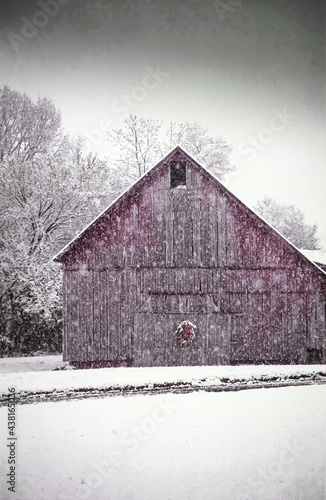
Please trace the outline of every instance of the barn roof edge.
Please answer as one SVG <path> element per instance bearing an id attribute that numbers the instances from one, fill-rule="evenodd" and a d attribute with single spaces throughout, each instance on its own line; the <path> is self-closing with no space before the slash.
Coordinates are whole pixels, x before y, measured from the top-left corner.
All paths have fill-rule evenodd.
<path id="1" fill-rule="evenodd" d="M 73 245 L 78 241 L 85 232 L 113 206 L 119 201 L 121 201 L 128 193 L 130 191 L 147 176 L 148 176 L 150 172 L 165 161 L 171 156 L 172 156 L 178 151 L 185 153 L 189 156 L 184 149 L 177 145 L 173 149 L 154 165 L 148 170 L 139 178 L 121 193 L 98 215 L 89 223 L 73 238 L 53 257 L 53 261 L 57 262 L 61 262 L 62 259 Z"/>
<path id="2" fill-rule="evenodd" d="M 183 147 L 177 145 L 159 161 L 132 184 L 115 199 L 96 217 L 79 232 L 71 241 L 66 244 L 64 248 L 59 251 L 52 259 L 56 262 L 61 262 L 70 249 L 94 223 L 98 220 L 113 206 L 127 196 L 127 194 L 147 177 L 153 170 L 166 161 L 178 151 L 187 156 L 190 161 L 196 163 L 210 177 L 222 187 L 232 199 L 238 203 L 243 207 L 250 212 L 285 241 L 285 243 L 293 249 L 301 256 L 302 260 L 308 262 L 313 265 L 316 270 L 326 276 L 326 272 L 315 262 L 308 257 L 297 247 L 268 222 L 255 211 L 243 202 L 225 186 L 225 184 L 213 174 L 204 166 L 194 159 L 192 155 Z"/>

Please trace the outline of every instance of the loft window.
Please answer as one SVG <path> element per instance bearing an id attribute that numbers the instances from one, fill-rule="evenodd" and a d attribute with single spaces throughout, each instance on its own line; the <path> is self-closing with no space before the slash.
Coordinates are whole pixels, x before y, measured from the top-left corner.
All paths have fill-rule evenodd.
<path id="1" fill-rule="evenodd" d="M 175 188 L 179 186 L 186 186 L 186 163 L 184 162 L 176 161 L 172 161 L 170 165 L 170 184 L 171 188 Z"/>

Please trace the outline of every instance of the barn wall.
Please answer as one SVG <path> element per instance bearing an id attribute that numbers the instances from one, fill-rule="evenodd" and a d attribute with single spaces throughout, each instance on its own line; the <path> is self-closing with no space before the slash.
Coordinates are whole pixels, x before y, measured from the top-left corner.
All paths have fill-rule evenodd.
<path id="1" fill-rule="evenodd" d="M 309 281 L 302 270 L 234 270 L 190 269 L 140 269 L 130 268 L 122 270 L 66 271 L 65 279 L 67 292 L 65 298 L 66 319 L 64 324 L 66 342 L 65 359 L 76 361 L 132 360 L 135 366 L 218 364 L 266 362 L 274 363 L 289 362 L 307 362 L 307 347 L 326 350 L 325 299 L 322 280 L 311 274 Z M 197 340 L 193 348 L 180 348 L 176 342 L 175 331 L 179 323 L 184 320 L 189 320 L 198 326 Z"/>
<path id="2" fill-rule="evenodd" d="M 239 268 L 266 267 L 292 267 L 297 265 L 298 259 L 296 252 L 254 216 L 233 199 L 224 189 L 218 187 L 200 171 L 188 164 L 188 176 L 187 187 L 169 188 L 168 168 L 158 170 L 144 184 L 142 188 L 127 199 L 110 214 L 101 218 L 88 233 L 86 238 L 68 258 L 67 265 L 72 269 L 77 269 L 83 264 L 93 269 L 136 267 L 235 267 Z"/>
<path id="3" fill-rule="evenodd" d="M 107 360 L 111 362 L 131 360 L 135 366 L 217 364 L 267 362 L 273 363 L 292 362 L 307 362 L 307 349 L 317 349 L 323 353 L 322 361 L 326 362 L 325 289 L 325 277 L 279 236 L 275 233 L 192 162 L 187 160 L 187 187 L 183 186 L 171 190 L 168 164 L 162 164 L 125 197 L 88 229 L 64 260 L 64 359 L 82 362 Z M 177 345 L 174 332 L 182 320 L 189 320 L 198 326 L 198 335 L 193 347 L 182 349 Z"/>

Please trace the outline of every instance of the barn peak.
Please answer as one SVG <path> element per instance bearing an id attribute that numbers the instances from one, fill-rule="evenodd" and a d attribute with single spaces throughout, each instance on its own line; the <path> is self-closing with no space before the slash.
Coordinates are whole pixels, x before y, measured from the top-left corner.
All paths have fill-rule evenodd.
<path id="1" fill-rule="evenodd" d="M 142 187 L 143 184 L 152 177 L 156 170 L 163 168 L 169 172 L 169 185 L 170 189 L 183 189 L 187 187 L 187 177 L 186 168 L 190 166 L 190 164 L 195 163 L 200 168 L 208 172 L 205 168 L 194 160 L 188 152 L 179 145 L 177 145 L 155 165 L 154 165 L 132 184 L 114 200 L 94 219 L 61 250 L 54 256 L 53 260 L 60 263 L 63 259 L 93 225 L 103 216 L 107 214 L 126 199 Z"/>
<path id="2" fill-rule="evenodd" d="M 111 218 L 118 217 L 114 226 L 119 225 L 124 216 L 116 216 L 127 205 L 129 224 L 133 224 L 132 217 L 150 217 L 152 224 L 157 225 L 157 231 L 164 230 L 166 239 L 170 230 L 175 231 L 179 223 L 181 231 L 186 231 L 182 226 L 183 222 L 189 227 L 189 221 L 183 220 L 180 214 L 184 211 L 192 212 L 190 216 L 193 234 L 193 238 L 202 238 L 203 234 L 195 235 L 196 218 L 202 212 L 208 211 L 208 219 L 205 224 L 209 227 L 215 217 L 218 225 L 220 218 L 226 217 L 229 221 L 227 232 L 233 226 L 243 225 L 241 232 L 245 231 L 246 224 L 240 221 L 249 220 L 244 244 L 246 248 L 241 250 L 241 254 L 245 252 L 252 253 L 250 246 L 250 226 L 260 227 L 259 232 L 265 235 L 269 233 L 291 255 L 296 254 L 298 258 L 318 270 L 325 276 L 324 271 L 308 258 L 301 253 L 296 247 L 228 190 L 219 179 L 218 179 L 178 144 L 155 165 L 146 172 L 122 193 L 58 253 L 54 257 L 55 262 L 65 262 L 67 257 L 76 250 L 79 246 L 90 247 L 89 243 L 98 227 L 103 227 L 102 221 L 107 221 Z M 213 251 L 217 252 L 214 258 L 208 259 L 211 263 L 220 260 L 221 251 L 217 249 L 221 246 L 221 238 L 232 238 L 232 233 L 224 235 L 218 230 L 216 236 L 219 241 L 211 242 Z M 122 239 L 118 228 L 114 228 L 114 234 L 111 229 L 109 237 L 118 240 Z M 151 197 L 151 202 L 147 199 L 143 203 L 151 213 L 145 212 L 141 215 L 142 209 L 142 204 L 138 199 Z M 232 256 L 235 266 L 242 265 L 242 256 Z M 172 218 L 175 222 L 171 230 L 167 213 L 172 210 Z M 127 228 L 123 227 L 124 234 L 123 238 L 132 238 L 132 236 L 126 236 Z M 195 252 L 194 247 L 195 243 L 193 240 L 191 252 Z M 135 214 L 131 216 L 130 210 L 136 210 Z M 223 210 L 228 212 L 223 215 Z M 227 244 L 232 246 L 234 242 Z M 133 199 L 135 202 L 132 209 Z"/>

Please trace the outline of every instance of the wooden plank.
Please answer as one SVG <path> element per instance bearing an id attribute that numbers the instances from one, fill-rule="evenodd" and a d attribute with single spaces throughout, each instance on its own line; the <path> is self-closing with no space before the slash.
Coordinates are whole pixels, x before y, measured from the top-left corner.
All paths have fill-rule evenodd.
<path id="1" fill-rule="evenodd" d="M 308 304 L 308 347 L 316 347 L 318 342 L 317 327 L 317 303 L 316 294 L 312 293 L 307 294 Z"/>
<path id="2" fill-rule="evenodd" d="M 159 191 L 154 189 L 152 184 L 148 186 L 147 191 L 149 197 L 149 201 L 148 214 L 150 218 L 149 231 L 149 238 L 148 242 L 149 246 L 148 251 L 148 266 L 158 266 L 157 259 L 158 254 L 157 249 L 157 245 L 159 244 L 158 229 L 158 220 L 159 212 L 157 200 L 158 193 Z"/>
<path id="3" fill-rule="evenodd" d="M 235 316 L 231 315 L 231 331 L 230 354 L 230 364 L 234 363 L 239 362 L 244 358 L 244 331 L 242 323 L 242 316 Z"/>
<path id="4" fill-rule="evenodd" d="M 188 162 L 187 161 L 186 168 L 186 177 L 187 187 L 189 191 L 191 190 L 193 191 L 195 187 L 195 173 L 194 169 L 190 166 Z"/>
<path id="5" fill-rule="evenodd" d="M 230 363 L 230 348 L 231 328 L 230 315 L 218 314 L 215 317 L 217 322 L 216 329 L 218 333 L 216 340 L 217 348 L 216 355 L 216 364 L 225 365 Z"/>
<path id="6" fill-rule="evenodd" d="M 217 236 L 216 203 L 216 193 L 212 189 L 212 187 L 208 184 L 208 194 L 207 199 L 208 203 L 207 212 L 208 230 L 207 237 L 207 266 L 212 267 L 216 267 L 217 263 L 217 242 L 218 234 Z"/>
<path id="7" fill-rule="evenodd" d="M 93 271 L 89 270 L 87 276 L 87 287 L 86 292 L 87 302 L 84 307 L 86 307 L 85 312 L 87 311 L 86 324 L 86 331 L 87 353 L 87 360 L 94 360 L 94 332 L 93 328 L 94 314 L 94 290 Z"/>
<path id="8" fill-rule="evenodd" d="M 194 199 L 194 212 L 192 218 L 192 228 L 193 238 L 192 242 L 193 246 L 192 252 L 193 256 L 193 265 L 199 266 L 201 262 L 201 244 L 200 221 L 200 216 L 202 208 L 201 207 L 201 197 L 197 194 Z"/>
<path id="9" fill-rule="evenodd" d="M 164 267 L 163 269 L 160 269 L 160 286 L 161 290 L 163 293 L 167 293 L 168 291 L 168 280 L 167 271 Z"/>
<path id="10" fill-rule="evenodd" d="M 88 279 L 87 272 L 80 272 L 78 276 L 79 280 L 78 294 L 79 298 L 78 302 L 79 322 L 78 328 L 79 334 L 78 357 L 78 361 L 87 361 L 88 354 L 87 321 L 88 312 L 87 307 L 87 291 Z"/>
<path id="11" fill-rule="evenodd" d="M 71 313 L 70 337 L 71 347 L 71 361 L 78 361 L 80 356 L 79 351 L 81 347 L 80 337 L 79 322 L 80 293 L 79 276 L 79 271 L 73 271 L 71 274 L 71 281 L 72 289 L 70 297 Z"/>
<path id="12" fill-rule="evenodd" d="M 138 223 L 139 218 L 138 215 L 138 196 L 135 195 L 132 201 L 131 209 L 130 228 L 130 266 L 135 267 L 140 264 L 139 259 L 139 243 L 140 235 Z"/>
<path id="13" fill-rule="evenodd" d="M 252 296 L 249 292 L 246 296 L 247 302 L 247 312 L 246 310 L 247 325 L 246 325 L 250 334 L 248 341 L 247 348 L 247 354 L 250 361 L 251 361 L 257 357 L 256 350 L 256 333 L 255 329 L 254 316 Z"/>
<path id="14" fill-rule="evenodd" d="M 107 288 L 106 278 L 107 272 L 102 270 L 99 274 L 99 324 L 100 322 L 99 331 L 99 356 L 101 360 L 108 360 L 108 319 Z"/>
<path id="15" fill-rule="evenodd" d="M 127 304 L 129 292 L 128 284 L 128 269 L 124 269 L 121 273 L 120 278 L 120 284 L 119 307 L 119 329 L 117 330 L 117 334 L 119 337 L 119 350 L 118 357 L 122 360 L 125 356 L 127 344 L 127 330 L 126 332 L 127 324 Z"/>
<path id="16" fill-rule="evenodd" d="M 125 245 L 125 250 L 124 263 L 125 267 L 131 266 L 133 238 L 133 225 L 132 227 L 133 219 L 133 207 L 130 201 L 129 201 L 128 205 L 125 210 L 124 224 L 125 242 L 124 247 Z"/>
<path id="17" fill-rule="evenodd" d="M 152 194 L 153 198 L 152 203 L 152 224 L 150 232 L 150 255 L 151 265 L 156 266 L 163 266 L 165 263 L 165 251 L 166 247 L 165 242 L 166 237 L 165 230 L 165 224 L 164 203 L 165 191 L 158 189 L 153 189 Z"/>
<path id="18" fill-rule="evenodd" d="M 218 240 L 217 244 L 218 252 L 218 265 L 223 268 L 226 264 L 226 226 L 225 203 L 225 198 L 221 192 L 218 201 L 218 237 L 217 235 Z"/>
<path id="19" fill-rule="evenodd" d="M 185 208 L 186 200 L 186 193 L 182 192 L 178 192 L 175 198 L 175 202 L 176 202 L 174 210 L 174 265 L 177 267 L 183 267 L 185 264 L 187 252 L 186 245 L 189 245 L 189 239 L 186 239 L 186 206 Z"/>
<path id="20" fill-rule="evenodd" d="M 165 247 L 166 262 L 166 266 L 171 267 L 173 266 L 173 209 L 172 194 L 170 190 L 166 190 L 165 193 L 164 204 L 165 202 L 165 241 L 166 249 Z"/>
<path id="21" fill-rule="evenodd" d="M 116 219 L 116 227 L 117 229 L 116 246 L 115 267 L 123 267 L 125 262 L 125 245 L 124 238 L 120 237 L 125 234 L 124 227 L 125 219 L 123 215 L 121 207 L 120 206 L 118 212 L 117 210 Z"/>
<path id="22" fill-rule="evenodd" d="M 143 357 L 143 323 L 142 325 L 143 319 L 144 314 L 136 314 L 135 317 L 135 330 L 133 350 L 133 358 L 135 366 L 142 366 L 144 362 Z"/>
<path id="23" fill-rule="evenodd" d="M 136 271 L 136 299 L 133 310 L 133 322 L 136 311 L 140 309 L 142 302 L 142 294 L 143 278 L 142 273 L 143 273 L 142 269 L 137 268 Z"/>
<path id="24" fill-rule="evenodd" d="M 167 231 L 166 227 L 167 223 L 166 220 L 165 197 L 165 190 L 161 189 L 160 194 L 159 203 L 161 215 L 160 221 L 160 225 L 158 229 L 160 233 L 159 236 L 159 255 L 158 262 L 161 267 L 165 266 L 166 260 L 166 249 Z"/>
<path id="25" fill-rule="evenodd" d="M 93 336 L 94 334 L 93 343 L 93 360 L 101 360 L 100 344 L 101 340 L 100 331 L 100 284 L 99 271 L 94 271 L 93 277 L 94 295 L 93 316 L 94 320 L 93 321 Z"/>
<path id="26" fill-rule="evenodd" d="M 262 350 L 262 359 L 266 359 L 266 361 L 276 359 L 278 349 L 278 345 L 275 343 L 272 335 L 270 335 L 269 328 L 269 320 L 268 322 L 269 314 L 269 310 L 270 304 L 269 297 L 264 293 L 259 293 L 260 307 L 259 323 L 260 327 L 260 334 Z"/>
<path id="27" fill-rule="evenodd" d="M 200 279 L 200 289 L 202 293 L 207 293 L 208 286 L 207 279 L 208 269 L 201 269 L 200 267 L 199 271 Z"/>
<path id="28" fill-rule="evenodd" d="M 66 299 L 65 298 L 66 306 L 66 316 L 64 319 L 63 342 L 63 351 L 66 361 L 72 361 L 72 341 L 73 317 L 73 310 L 72 303 L 73 299 L 76 295 L 76 289 L 73 294 L 72 276 L 74 271 L 66 269 L 64 273 L 66 286 L 65 284 L 66 293 L 65 291 Z"/>
<path id="29" fill-rule="evenodd" d="M 193 213 L 194 215 L 193 206 L 193 201 L 187 193 L 187 206 L 184 212 L 185 217 L 184 218 L 185 229 L 184 232 L 184 261 L 182 265 L 188 267 L 192 265 L 193 261 Z"/>
<path id="30" fill-rule="evenodd" d="M 119 271 L 108 271 L 106 277 L 107 281 L 108 311 L 108 353 L 109 359 L 118 359 L 120 352 L 120 306 L 121 274 Z"/>
<path id="31" fill-rule="evenodd" d="M 321 359 L 324 364 L 326 360 L 326 298 L 324 293 L 318 293 L 317 319 L 318 343 L 319 347 L 321 350 Z"/>
<path id="32" fill-rule="evenodd" d="M 150 262 L 150 234 L 152 223 L 152 197 L 150 188 L 147 185 L 143 190 L 141 194 L 141 201 L 139 207 L 139 222 L 141 237 L 141 243 L 142 265 L 144 266 L 148 266 Z"/>
<path id="33" fill-rule="evenodd" d="M 226 224 L 226 264 L 229 266 L 234 266 L 234 225 L 233 220 L 231 212 L 230 214 L 229 203 L 230 203 L 228 199 L 226 199 L 225 226 Z"/>
<path id="34" fill-rule="evenodd" d="M 183 286 L 183 270 L 179 268 L 175 270 L 176 284 L 176 288 L 178 294 L 182 293 L 184 287 Z"/>
<path id="35" fill-rule="evenodd" d="M 176 281 L 175 270 L 170 268 L 168 276 L 169 289 L 169 293 L 176 293 L 177 289 L 176 285 Z"/>
<path id="36" fill-rule="evenodd" d="M 201 196 L 202 200 L 200 216 L 200 240 L 201 260 L 200 265 L 203 267 L 208 267 L 210 259 L 209 246 L 209 240 L 210 236 L 209 231 L 209 224 L 208 215 L 209 211 L 208 202 L 208 195 L 207 184 L 204 178 L 201 185 Z"/>
<path id="37" fill-rule="evenodd" d="M 188 283 L 189 289 L 188 287 L 189 293 L 194 294 L 195 292 L 195 270 L 194 268 L 190 268 L 188 271 L 187 275 L 188 279 Z"/>
<path id="38" fill-rule="evenodd" d="M 119 213 L 119 232 L 118 236 L 119 242 L 119 249 L 120 247 L 119 255 L 121 251 L 121 255 L 119 261 L 119 267 L 124 267 L 128 265 L 127 258 L 128 251 L 127 247 L 128 219 L 128 215 L 125 210 L 121 213 Z"/>
<path id="39" fill-rule="evenodd" d="M 70 323 L 70 303 L 69 301 L 71 294 L 69 275 L 70 271 L 67 271 L 64 265 L 63 274 L 62 292 L 63 294 L 63 304 L 62 311 L 63 315 L 62 322 L 63 327 L 62 328 L 62 341 L 63 357 L 63 361 L 69 361 L 69 357 L 70 353 L 69 351 L 70 347 L 68 344 L 68 326 Z"/>

